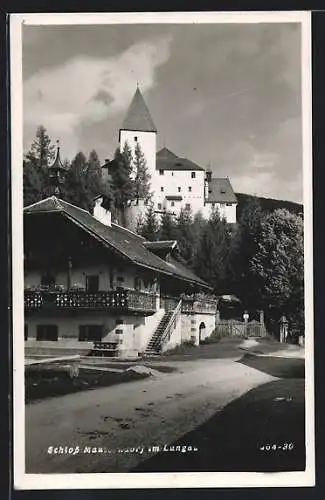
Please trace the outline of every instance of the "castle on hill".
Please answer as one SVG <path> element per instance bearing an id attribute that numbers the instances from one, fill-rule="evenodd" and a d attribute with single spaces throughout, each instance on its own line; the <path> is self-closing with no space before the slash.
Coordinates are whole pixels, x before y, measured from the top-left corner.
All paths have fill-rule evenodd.
<path id="1" fill-rule="evenodd" d="M 194 214 L 200 212 L 206 219 L 217 208 L 221 217 L 225 219 L 227 223 L 236 224 L 236 215 L 237 199 L 230 182 L 229 178 L 213 178 L 211 169 L 205 169 L 188 159 L 177 155 L 165 147 L 157 152 L 157 129 L 138 86 L 119 131 L 119 147 L 122 152 L 126 142 L 134 155 L 137 143 L 139 144 L 146 160 L 148 172 L 151 178 L 152 203 L 157 214 L 166 212 L 176 216 L 180 213 L 181 209 L 190 211 Z M 134 220 L 143 216 L 147 208 L 144 203 L 130 201 L 130 206 L 128 210 L 128 220 Z M 102 168 L 104 180 L 108 181 L 110 176 L 109 171 L 110 163 L 107 159 Z"/>

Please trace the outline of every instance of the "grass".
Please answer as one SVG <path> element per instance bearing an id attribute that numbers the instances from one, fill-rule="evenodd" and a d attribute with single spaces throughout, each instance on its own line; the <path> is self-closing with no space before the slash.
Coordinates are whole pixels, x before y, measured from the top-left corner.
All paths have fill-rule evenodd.
<path id="1" fill-rule="evenodd" d="M 26 403 L 29 403 L 45 399 L 97 388 L 110 386 L 116 384 L 134 381 L 146 378 L 149 375 L 130 371 L 126 371 L 118 373 L 105 371 L 101 372 L 97 370 L 85 369 L 80 370 L 78 376 L 74 377 L 70 377 L 69 372 L 61 369 L 38 367 L 27 367 L 25 373 L 25 397 Z"/>

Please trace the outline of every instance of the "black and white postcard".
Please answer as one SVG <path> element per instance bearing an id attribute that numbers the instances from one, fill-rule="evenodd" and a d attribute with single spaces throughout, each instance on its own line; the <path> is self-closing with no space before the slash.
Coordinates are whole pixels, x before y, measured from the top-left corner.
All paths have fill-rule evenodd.
<path id="1" fill-rule="evenodd" d="M 308 486 L 314 485 L 313 315 L 311 92 L 311 21 L 309 12 L 173 13 L 11 14 L 10 23 L 11 132 L 14 414 L 14 482 L 16 489 L 172 488 Z"/>

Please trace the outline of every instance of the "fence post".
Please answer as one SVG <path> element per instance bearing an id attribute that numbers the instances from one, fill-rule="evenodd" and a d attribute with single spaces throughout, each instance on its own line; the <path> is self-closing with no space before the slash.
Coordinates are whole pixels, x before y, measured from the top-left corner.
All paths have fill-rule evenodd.
<path id="1" fill-rule="evenodd" d="M 260 310 L 259 314 L 260 330 L 260 334 L 261 336 L 265 336 L 266 332 L 265 330 L 264 315 L 264 311 L 262 310 Z"/>

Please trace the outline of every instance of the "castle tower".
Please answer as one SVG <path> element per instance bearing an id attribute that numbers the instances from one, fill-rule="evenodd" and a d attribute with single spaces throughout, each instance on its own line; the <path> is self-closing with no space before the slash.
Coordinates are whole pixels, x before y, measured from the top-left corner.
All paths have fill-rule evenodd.
<path id="1" fill-rule="evenodd" d="M 122 151 L 126 142 L 127 142 L 133 154 L 137 143 L 139 144 L 144 155 L 147 163 L 148 172 L 151 177 L 151 182 L 153 185 L 156 171 L 156 152 L 157 130 L 151 116 L 140 90 L 138 86 L 137 88 L 119 132 L 119 140 L 120 150 Z"/>

